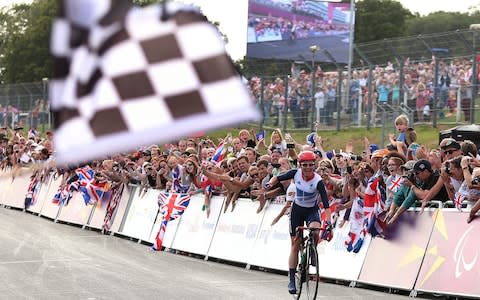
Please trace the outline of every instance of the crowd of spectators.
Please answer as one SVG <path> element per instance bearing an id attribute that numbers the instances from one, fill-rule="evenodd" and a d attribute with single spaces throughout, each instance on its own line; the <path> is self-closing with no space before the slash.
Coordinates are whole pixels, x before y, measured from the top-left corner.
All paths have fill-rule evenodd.
<path id="1" fill-rule="evenodd" d="M 282 40 L 293 40 L 316 37 L 335 34 L 343 34 L 348 33 L 349 27 L 347 24 L 335 23 L 318 19 L 309 21 L 303 20 L 297 20 L 294 18 L 291 20 L 280 17 L 266 16 L 250 16 L 248 23 L 248 27 L 253 29 L 256 39 L 257 40 L 248 42 L 260 42 Z"/>
<path id="2" fill-rule="evenodd" d="M 333 125 L 332 117 L 337 110 L 336 104 L 340 97 L 337 93 L 337 86 L 341 85 L 342 95 L 349 88 L 349 100 L 341 102 L 343 113 L 351 114 L 354 122 L 358 120 L 357 115 L 360 105 L 364 114 L 367 110 L 369 83 L 372 87 L 372 120 L 376 119 L 376 105 L 386 104 L 393 106 L 403 103 L 406 99 L 407 104 L 415 113 L 414 118 L 416 122 L 426 122 L 431 121 L 431 114 L 433 109 L 437 110 L 440 118 L 451 116 L 457 112 L 457 101 L 460 101 L 460 107 L 465 122 L 470 122 L 470 107 L 472 99 L 472 63 L 470 59 L 455 58 L 451 60 L 439 60 L 438 89 L 438 103 L 433 108 L 435 68 L 435 61 L 427 62 L 405 62 L 403 71 L 404 77 L 403 87 L 400 86 L 400 69 L 391 62 L 385 67 L 377 66 L 373 70 L 371 79 L 367 69 L 356 69 L 352 71 L 350 85 L 347 86 L 347 77 L 344 73 L 343 81 L 339 81 L 337 72 L 323 72 L 319 64 L 313 73 L 294 65 L 286 83 L 287 78 L 263 79 L 254 76 L 250 81 L 250 86 L 259 107 L 263 109 L 265 122 L 277 126 L 282 115 L 287 112 L 291 114 L 295 128 L 308 127 L 305 123 L 306 117 L 311 115 L 313 108 L 316 121 L 326 125 Z M 315 77 L 314 101 L 312 106 L 312 73 Z"/>
<path id="3" fill-rule="evenodd" d="M 148 189 L 160 189 L 173 192 L 204 195 L 203 209 L 208 217 L 213 194 L 225 196 L 224 212 L 229 209 L 234 211 L 238 198 L 249 198 L 259 203 L 257 213 L 261 212 L 269 200 L 286 204 L 284 209 L 274 222 L 288 213 L 291 196 L 286 198 L 289 182 L 273 187 L 266 186 L 272 177 L 297 167 L 297 152 L 312 150 L 317 157 L 316 171 L 325 183 L 331 207 L 336 207 L 336 218 L 341 210 L 346 210 L 345 217 L 338 221 L 343 223 L 354 217 L 349 214 L 355 199 L 374 195 L 383 202 L 382 212 L 379 216 L 387 225 L 395 223 L 404 211 L 416 203 L 425 206 L 435 200 L 445 203 L 449 201 L 458 208 L 467 205 L 471 210 L 468 219 L 469 223 L 480 208 L 480 159 L 476 145 L 470 141 L 459 142 L 450 138 L 444 139 L 436 149 L 429 149 L 418 144 L 415 130 L 409 126 L 408 119 L 404 114 L 394 120 L 399 135 L 391 135 L 389 144 L 383 149 L 365 139 L 364 148 L 354 153 L 351 143 L 346 143 L 344 151 L 336 152 L 324 148 L 322 137 L 312 132 L 302 141 L 296 141 L 288 133 L 284 135 L 279 128 L 271 131 L 268 138 L 264 133 L 258 134 L 251 130 L 242 130 L 217 141 L 199 137 L 188 138 L 160 146 L 153 145 L 134 152 L 120 154 L 85 164 L 94 171 L 97 182 L 110 182 L 112 186 L 128 183 L 140 185 L 140 195 Z M 44 138 L 32 129 L 26 135 L 21 127 L 14 130 L 5 129 L 0 133 L 1 165 L 4 169 L 43 164 L 51 168 L 50 161 L 54 161 L 54 156 L 51 131 Z M 68 185 L 76 175 L 75 170 L 84 166 L 57 167 L 56 172 L 64 175 L 62 185 Z M 374 178 L 378 179 L 378 186 L 374 188 L 370 186 Z"/>

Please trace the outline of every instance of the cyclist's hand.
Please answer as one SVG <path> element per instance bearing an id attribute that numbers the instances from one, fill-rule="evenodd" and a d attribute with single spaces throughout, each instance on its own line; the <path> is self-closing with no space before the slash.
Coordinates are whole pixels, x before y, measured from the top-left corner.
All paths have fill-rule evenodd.
<path id="1" fill-rule="evenodd" d="M 323 223 L 321 235 L 321 239 L 329 242 L 333 237 L 333 227 L 330 221 L 327 221 Z"/>

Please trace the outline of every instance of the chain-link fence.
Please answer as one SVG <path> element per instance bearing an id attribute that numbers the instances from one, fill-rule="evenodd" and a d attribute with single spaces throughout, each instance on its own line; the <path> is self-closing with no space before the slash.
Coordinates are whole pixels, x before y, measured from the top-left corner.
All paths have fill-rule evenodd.
<path id="1" fill-rule="evenodd" d="M 263 76 L 261 72 L 246 74 L 250 78 L 250 86 L 259 107 L 265 116 L 261 126 L 271 126 L 291 130 L 297 128 L 306 129 L 314 127 L 313 123 L 320 123 L 320 129 L 340 129 L 354 126 L 392 128 L 395 117 L 405 113 L 413 123 L 429 123 L 436 127 L 438 122 L 445 123 L 472 123 L 479 117 L 475 99 L 478 95 L 478 64 L 480 60 L 476 53 L 478 47 L 480 32 L 472 30 L 459 31 L 391 39 L 355 45 L 351 72 L 349 77 L 346 65 L 337 63 L 329 51 L 320 49 L 312 53 L 311 61 L 291 61 L 289 74 L 274 76 Z M 284 61 L 280 61 L 276 69 L 287 69 Z"/>
<path id="2" fill-rule="evenodd" d="M 48 87 L 47 80 L 40 81 L 42 82 L 28 83 L 6 84 L 0 85 L 0 126 L 13 128 L 18 127 L 32 127 L 44 131 L 50 127 L 51 123 L 51 116 L 49 110 L 49 104 L 47 100 Z"/>
<path id="3" fill-rule="evenodd" d="M 438 122 L 451 124 L 466 123 L 474 123 L 480 116 L 476 103 L 478 95 L 478 63 L 480 59 L 475 53 L 480 43 L 479 32 L 472 30 L 459 31 L 391 39 L 355 45 L 353 55 L 352 69 L 349 77 L 346 65 L 337 63 L 331 49 L 328 51 L 315 47 L 310 61 L 279 61 L 254 68 L 245 74 L 249 79 L 249 84 L 258 106 L 264 117 L 260 127 L 278 127 L 284 130 L 307 129 L 313 130 L 316 123 L 320 130 L 336 130 L 354 127 L 381 127 L 385 132 L 394 130 L 393 120 L 400 114 L 407 114 L 411 124 L 429 123 L 436 127 Z M 47 97 L 48 82 L 45 78 L 42 82 L 9 84 L 0 85 L 0 125 L 13 127 L 18 126 L 33 126 L 43 130 L 50 127 L 51 119 Z M 272 69 L 280 71 L 279 75 L 264 75 L 263 71 Z M 381 134 L 383 140 L 387 134 Z"/>

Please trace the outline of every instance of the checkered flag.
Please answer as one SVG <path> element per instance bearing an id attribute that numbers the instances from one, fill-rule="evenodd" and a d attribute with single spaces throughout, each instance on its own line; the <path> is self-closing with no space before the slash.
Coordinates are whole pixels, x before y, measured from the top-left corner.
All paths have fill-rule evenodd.
<path id="1" fill-rule="evenodd" d="M 176 3 L 159 4 L 140 9 L 132 6 L 125 0 L 61 0 L 59 17 L 53 23 L 51 49 L 54 59 L 54 72 L 50 85 L 51 108 L 54 114 L 56 132 L 54 142 L 57 160 L 60 164 L 84 161 L 119 152 L 131 150 L 143 145 L 168 141 L 200 131 L 212 129 L 259 118 L 250 96 L 233 66 L 216 28 L 194 8 Z M 163 22 L 166 11 L 169 17 Z"/>

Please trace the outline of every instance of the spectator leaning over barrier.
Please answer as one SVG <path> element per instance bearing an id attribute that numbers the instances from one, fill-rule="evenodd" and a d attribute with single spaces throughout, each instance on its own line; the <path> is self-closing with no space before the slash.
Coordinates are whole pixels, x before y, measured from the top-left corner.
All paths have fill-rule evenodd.
<path id="1" fill-rule="evenodd" d="M 458 195 L 468 192 L 466 191 L 467 187 L 467 180 L 465 180 L 465 172 L 462 171 L 461 165 L 462 155 L 455 158 L 444 162 L 440 172 L 440 176 L 437 182 L 429 191 L 422 200 L 422 210 L 424 209 L 430 200 L 434 199 L 435 195 L 440 191 L 444 186 L 448 194 L 448 199 L 455 200 Z M 471 177 L 470 172 L 468 177 Z"/>
<path id="2" fill-rule="evenodd" d="M 416 199 L 422 200 L 426 198 L 428 194 L 439 180 L 446 180 L 445 177 L 440 178 L 440 173 L 432 170 L 430 162 L 423 159 L 416 162 L 413 168 L 413 174 L 409 174 L 409 175 L 404 182 L 405 185 L 411 188 L 415 195 L 408 195 L 401 207 L 396 212 L 394 216 L 390 220 L 390 224 L 395 222 L 402 213 L 412 205 L 413 205 Z M 443 184 L 440 189 L 433 197 L 434 200 L 438 200 L 444 202 L 448 201 L 448 192 Z M 443 176 L 447 176 L 445 172 Z"/>
<path id="3" fill-rule="evenodd" d="M 403 178 L 399 183 L 400 185 L 398 189 L 394 192 L 393 200 L 389 208 L 386 218 L 387 225 L 394 223 L 399 216 L 413 204 L 416 198 L 414 193 L 409 185 L 405 184 L 406 181 L 410 181 L 414 180 L 413 168 L 416 162 L 417 161 L 409 161 L 404 164 L 400 166 L 400 171 L 399 175 Z"/>
<path id="4" fill-rule="evenodd" d="M 444 161 L 449 160 L 463 154 L 461 149 L 461 145 L 455 139 L 451 138 L 446 138 L 441 141 L 440 146 L 440 147 L 442 151 L 442 160 Z"/>
<path id="5" fill-rule="evenodd" d="M 302 151 L 298 157 L 299 169 L 293 169 L 285 173 L 278 176 L 273 176 L 268 183 L 267 189 L 274 187 L 280 182 L 293 180 L 296 188 L 296 196 L 292 205 L 290 227 L 291 245 L 291 249 L 289 257 L 289 279 L 288 290 L 290 294 L 296 294 L 295 274 L 298 261 L 298 253 L 300 245 L 300 241 L 295 238 L 297 226 L 301 226 L 306 222 L 308 227 L 320 228 L 319 202 L 321 200 L 326 211 L 326 219 L 331 221 L 331 214 L 328 199 L 324 185 L 320 176 L 314 172 L 316 157 L 312 151 Z M 323 237 L 327 237 L 331 235 L 332 226 L 328 220 L 323 228 L 325 228 Z"/>
<path id="6" fill-rule="evenodd" d="M 388 170 L 390 175 L 386 178 L 386 195 L 385 210 L 388 211 L 390 206 L 393 201 L 394 196 L 395 192 L 399 189 L 402 181 L 403 181 L 402 174 L 400 174 L 400 166 L 405 163 L 401 158 L 397 157 L 389 157 L 387 164 Z"/>

